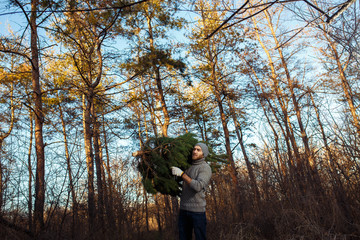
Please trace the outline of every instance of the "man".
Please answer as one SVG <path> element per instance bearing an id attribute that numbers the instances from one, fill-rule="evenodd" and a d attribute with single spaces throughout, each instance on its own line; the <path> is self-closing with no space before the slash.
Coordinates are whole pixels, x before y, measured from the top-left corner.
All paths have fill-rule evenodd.
<path id="1" fill-rule="evenodd" d="M 197 143 L 194 147 L 192 153 L 192 166 L 184 172 L 180 169 L 176 167 L 171 167 L 173 175 L 181 177 L 183 181 L 183 187 L 180 199 L 179 229 L 179 236 L 180 240 L 187 240 L 192 239 L 192 232 L 194 231 L 196 240 L 206 239 L 206 218 L 205 209 L 206 205 L 205 194 L 205 189 L 209 183 L 212 174 L 210 166 L 205 161 L 205 159 L 209 153 L 208 147 L 203 143 Z"/>

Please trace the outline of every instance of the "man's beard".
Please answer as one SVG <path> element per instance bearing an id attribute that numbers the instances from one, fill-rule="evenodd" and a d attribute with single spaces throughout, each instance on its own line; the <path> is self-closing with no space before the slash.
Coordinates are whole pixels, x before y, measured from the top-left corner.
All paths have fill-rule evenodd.
<path id="1" fill-rule="evenodd" d="M 199 156 L 194 156 L 193 155 L 192 160 L 195 161 L 202 159 L 204 157 L 201 155 Z"/>

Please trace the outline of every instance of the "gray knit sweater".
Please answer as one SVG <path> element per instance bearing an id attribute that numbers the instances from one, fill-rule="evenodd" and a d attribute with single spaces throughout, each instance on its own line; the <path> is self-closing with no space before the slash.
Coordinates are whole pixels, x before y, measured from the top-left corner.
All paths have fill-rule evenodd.
<path id="1" fill-rule="evenodd" d="M 184 182 L 183 187 L 182 193 L 180 199 L 180 209 L 193 212 L 205 212 L 206 203 L 205 198 L 205 189 L 209 183 L 212 174 L 210 166 L 205 162 L 204 158 L 193 162 L 190 168 L 184 172 L 193 180 L 188 184 Z"/>

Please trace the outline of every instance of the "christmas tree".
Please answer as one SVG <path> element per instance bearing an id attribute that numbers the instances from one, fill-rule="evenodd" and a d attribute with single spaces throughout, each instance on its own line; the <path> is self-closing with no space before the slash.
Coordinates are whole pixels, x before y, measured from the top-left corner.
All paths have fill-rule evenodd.
<path id="1" fill-rule="evenodd" d="M 180 194 L 181 190 L 180 178 L 175 177 L 172 175 L 170 167 L 175 166 L 184 170 L 190 167 L 192 151 L 194 146 L 198 141 L 194 136 L 194 134 L 188 133 L 175 138 L 166 137 L 154 138 L 149 139 L 143 146 L 142 149 L 133 155 L 140 156 L 140 161 L 137 167 L 142 176 L 142 182 L 145 189 L 148 193 L 154 194 L 158 192 L 169 195 L 176 196 Z M 225 155 L 214 155 L 211 148 L 209 148 L 211 154 L 205 159 L 211 162 L 210 165 L 213 169 L 219 166 L 218 163 L 224 161 Z"/>

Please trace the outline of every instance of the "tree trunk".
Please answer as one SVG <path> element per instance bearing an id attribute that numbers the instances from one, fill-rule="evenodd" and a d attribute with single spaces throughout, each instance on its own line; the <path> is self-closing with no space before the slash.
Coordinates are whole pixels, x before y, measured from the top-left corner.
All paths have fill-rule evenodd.
<path id="1" fill-rule="evenodd" d="M 94 181 L 94 170 L 92 144 L 91 118 L 91 108 L 93 103 L 91 98 L 85 102 L 85 96 L 83 96 L 83 118 L 84 138 L 84 142 L 86 158 L 87 171 L 88 197 L 88 228 L 90 236 L 92 236 L 92 232 L 95 228 L 96 212 L 95 204 Z"/>
<path id="2" fill-rule="evenodd" d="M 167 137 L 168 135 L 167 131 L 170 123 L 170 119 L 166 103 L 163 89 L 162 85 L 162 81 L 160 71 L 160 67 L 155 65 L 154 64 L 155 76 L 155 80 L 158 92 L 158 101 L 160 102 L 162 111 L 163 112 L 164 120 L 161 127 L 162 127 L 162 136 Z M 151 51 L 154 51 L 155 49 L 154 45 L 154 41 L 152 29 L 151 18 L 150 16 L 147 16 L 147 22 L 149 31 L 149 35 L 150 47 Z"/>
<path id="3" fill-rule="evenodd" d="M 328 38 L 330 37 L 326 36 L 327 39 L 335 61 L 336 61 L 336 65 L 339 72 L 339 76 L 341 81 L 341 85 L 343 89 L 346 101 L 347 101 L 349 108 L 353 121 L 353 123 L 356 129 L 358 135 L 360 136 L 360 125 L 359 118 L 356 112 L 357 111 L 357 107 L 355 103 L 354 102 L 354 95 L 351 87 L 345 73 L 346 65 L 344 67 L 341 61 L 340 56 L 336 47 L 336 43 L 330 39 Z"/>
<path id="4" fill-rule="evenodd" d="M 28 189 L 28 198 L 29 196 L 28 203 L 28 229 L 31 233 L 33 231 L 32 210 L 33 205 L 32 207 L 33 202 L 32 197 L 33 196 L 32 191 L 32 181 L 33 176 L 32 169 L 31 156 L 33 144 L 33 129 L 34 131 L 33 122 L 33 113 L 31 109 L 29 110 L 30 130 L 29 148 L 28 151 L 28 172 L 29 176 Z"/>
<path id="5" fill-rule="evenodd" d="M 307 161 L 305 163 L 305 167 L 309 168 L 310 165 L 309 162 L 314 160 L 313 155 L 311 152 L 309 145 L 309 141 L 306 132 L 305 127 L 304 127 L 301 115 L 301 110 L 297 99 L 295 95 L 294 88 L 294 83 L 290 75 L 289 69 L 288 69 L 286 60 L 285 59 L 283 55 L 282 48 L 281 48 L 279 43 L 275 32 L 271 21 L 270 18 L 269 13 L 266 9 L 265 14 L 268 21 L 268 25 L 271 31 L 272 36 L 275 42 L 276 48 L 278 51 L 282 65 L 283 69 L 284 69 L 287 82 L 289 88 L 292 101 L 296 115 L 298 124 L 300 129 L 301 135 L 302 140 L 305 148 L 306 159 L 303 160 Z"/>
<path id="6" fill-rule="evenodd" d="M 254 87 L 255 93 L 263 110 L 264 114 L 271 129 L 274 135 L 275 149 L 275 154 L 276 161 L 278 168 L 278 177 L 281 188 L 281 192 L 286 196 L 292 196 L 292 191 L 288 191 L 289 184 L 291 180 L 295 175 L 292 150 L 290 142 L 288 136 L 281 120 L 278 115 L 278 111 L 276 110 L 272 100 L 272 96 L 273 92 L 268 92 L 264 86 L 263 82 L 259 78 L 254 68 L 246 58 L 241 54 L 237 53 L 239 57 L 241 57 L 251 71 L 249 74 L 252 81 Z M 285 141 L 287 149 L 287 159 L 283 159 L 282 155 L 280 153 L 279 144 L 280 136 L 274 126 L 273 121 L 269 116 L 269 112 L 271 113 L 280 129 Z M 267 106 L 264 104 L 267 103 Z M 251 74 L 252 72 L 253 76 Z"/>
<path id="7" fill-rule="evenodd" d="M 268 59 L 271 73 L 271 79 L 273 83 L 273 87 L 276 98 L 278 103 L 279 103 L 282 115 L 281 118 L 284 127 L 285 133 L 285 139 L 290 139 L 290 141 L 294 155 L 297 169 L 292 172 L 292 168 L 290 168 L 291 172 L 291 179 L 295 179 L 301 193 L 304 189 L 304 185 L 305 181 L 304 176 L 303 166 L 293 129 L 288 111 L 286 107 L 286 103 L 288 100 L 286 94 L 283 93 L 279 85 L 279 81 L 275 66 L 270 53 L 268 49 L 265 45 L 261 39 L 259 31 L 257 25 L 257 21 L 253 16 L 253 24 L 254 22 L 256 36 L 266 55 Z M 292 157 L 289 156 L 289 165 L 292 167 L 293 163 Z M 288 150 L 288 154 L 290 154 L 290 150 Z"/>
<path id="8" fill-rule="evenodd" d="M 102 172 L 103 174 L 102 166 L 102 162 L 100 144 L 100 124 L 97 119 L 96 108 L 93 103 L 91 110 L 92 111 L 93 135 L 93 141 L 95 160 L 96 173 L 97 187 L 97 204 L 98 217 L 97 221 L 99 224 L 98 228 L 99 227 L 103 232 L 104 234 L 104 226 L 105 228 L 104 221 L 104 188 L 103 179 Z"/>
<path id="9" fill-rule="evenodd" d="M 216 70 L 216 59 L 212 56 L 213 54 L 211 50 L 210 44 L 208 40 L 207 50 L 211 60 L 211 79 L 213 87 L 213 91 L 218 107 L 223 130 L 224 134 L 225 142 L 225 146 L 227 155 L 230 165 L 230 172 L 235 189 L 235 194 L 240 197 L 240 193 L 238 180 L 236 168 L 232 153 L 230 140 L 230 136 L 227 123 L 227 118 L 224 110 L 223 103 L 221 97 L 221 83 L 218 82 Z"/>
<path id="10" fill-rule="evenodd" d="M 149 232 L 150 231 L 149 226 L 149 217 L 148 202 L 148 196 L 146 191 L 144 187 L 143 191 L 145 204 L 144 202 L 145 211 L 145 215 L 146 227 L 147 232 Z"/>
<path id="11" fill-rule="evenodd" d="M 108 184 L 106 196 L 107 194 L 107 196 L 105 200 L 107 215 L 108 219 L 108 223 L 110 227 L 110 229 L 114 229 L 112 230 L 117 233 L 118 232 L 114 214 L 113 191 L 114 190 L 113 181 L 111 174 L 110 163 L 110 156 L 108 148 L 107 137 L 104 124 L 103 124 L 104 144 L 106 156 L 106 164 L 104 164 L 106 169 L 107 175 L 107 180 Z M 103 119 L 103 123 L 104 123 L 104 117 Z M 105 177 L 105 172 L 104 174 L 104 179 Z"/>
<path id="12" fill-rule="evenodd" d="M 32 75 L 32 79 L 33 97 L 35 105 L 34 107 L 35 127 L 35 145 L 37 161 L 36 168 L 35 193 L 34 223 L 35 227 L 35 233 L 38 234 L 43 229 L 44 225 L 44 213 L 45 191 L 45 160 L 43 136 L 43 122 L 42 99 L 42 95 L 40 83 L 39 60 L 38 44 L 37 25 L 36 21 L 37 17 L 38 0 L 31 0 L 31 14 L 30 18 L 31 38 L 31 53 Z"/>
<path id="13" fill-rule="evenodd" d="M 161 207 L 159 201 L 158 195 L 157 193 L 154 197 L 156 209 L 156 218 L 158 226 L 158 231 L 160 234 L 161 236 L 162 232 L 162 224 L 161 220 L 160 207 Z"/>

